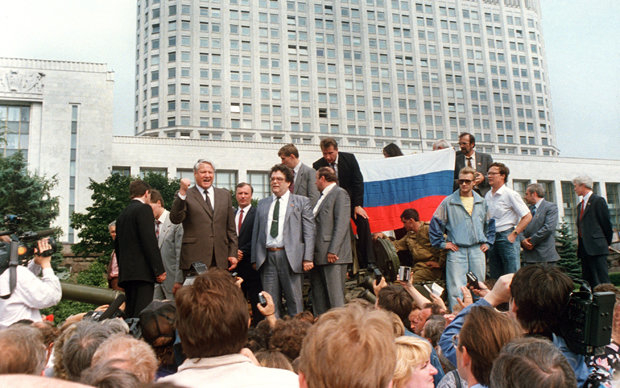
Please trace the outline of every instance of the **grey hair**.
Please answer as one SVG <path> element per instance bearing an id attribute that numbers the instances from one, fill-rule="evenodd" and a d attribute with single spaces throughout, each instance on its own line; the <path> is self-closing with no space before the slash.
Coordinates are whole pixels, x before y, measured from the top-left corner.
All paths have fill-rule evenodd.
<path id="1" fill-rule="evenodd" d="M 78 381 L 80 377 L 81 372 L 89 367 L 93 356 L 97 349 L 114 331 L 110 326 L 102 324 L 98 322 L 88 320 L 84 320 L 76 323 L 74 331 L 64 344 L 62 349 L 63 365 L 67 373 L 68 379 L 72 381 Z"/>
<path id="2" fill-rule="evenodd" d="M 539 183 L 532 183 L 527 186 L 526 191 L 532 193 L 536 193 L 538 197 L 543 198 L 545 197 L 545 190 L 543 185 Z"/>
<path id="3" fill-rule="evenodd" d="M 444 149 L 450 148 L 451 147 L 450 143 L 446 140 L 444 139 L 440 139 L 433 143 L 433 147 L 432 145 L 433 150 Z"/>
<path id="4" fill-rule="evenodd" d="M 592 178 L 586 175 L 582 175 L 584 176 L 579 176 L 575 177 L 572 181 L 573 184 L 578 185 L 583 185 L 588 188 L 591 189 L 593 188 L 593 182 Z"/>
<path id="5" fill-rule="evenodd" d="M 193 170 L 194 172 L 198 171 L 199 168 L 201 164 L 209 164 L 213 169 L 215 172 L 215 167 L 213 163 L 211 161 L 204 159 L 199 159 L 194 165 Z"/>
<path id="6" fill-rule="evenodd" d="M 108 224 L 108 229 L 110 229 L 115 226 L 116 226 L 116 220 L 113 221 Z"/>

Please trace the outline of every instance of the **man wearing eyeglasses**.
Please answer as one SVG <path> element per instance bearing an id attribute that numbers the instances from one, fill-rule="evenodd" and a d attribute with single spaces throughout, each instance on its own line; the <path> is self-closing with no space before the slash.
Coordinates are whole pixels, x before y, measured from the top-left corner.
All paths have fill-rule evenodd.
<path id="1" fill-rule="evenodd" d="M 518 236 L 523 232 L 532 218 L 532 214 L 519 194 L 506 185 L 509 173 L 508 167 L 502 163 L 495 162 L 489 167 L 488 177 L 492 190 L 487 193 L 485 197 L 488 207 L 488 217 L 495 219 L 496 235 L 495 243 L 488 253 L 489 265 L 490 278 L 497 279 L 502 275 L 516 272 L 520 267 L 520 245 Z"/>
<path id="2" fill-rule="evenodd" d="M 446 273 L 446 286 L 448 294 L 448 300 L 451 309 L 457 303 L 456 299 L 460 292 L 460 288 L 466 284 L 466 275 L 470 270 L 481 280 L 485 279 L 486 270 L 485 259 L 485 253 L 494 242 L 495 236 L 495 228 L 494 219 L 487 219 L 487 206 L 485 200 L 477 193 L 473 191 L 476 172 L 472 167 L 465 167 L 459 171 L 458 180 L 459 189 L 443 200 L 435 212 L 431 220 L 429 233 L 431 244 L 436 247 L 447 250 Z"/>

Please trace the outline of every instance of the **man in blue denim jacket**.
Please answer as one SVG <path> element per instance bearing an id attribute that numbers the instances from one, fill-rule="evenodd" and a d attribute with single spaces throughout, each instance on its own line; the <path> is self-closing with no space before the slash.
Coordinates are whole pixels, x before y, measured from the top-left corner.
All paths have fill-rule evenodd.
<path id="1" fill-rule="evenodd" d="M 485 253 L 494 242 L 495 232 L 494 219 L 487 219 L 487 206 L 483 198 L 473 191 L 475 172 L 474 168 L 466 167 L 460 170 L 458 182 L 460 189 L 444 199 L 435 212 L 431 220 L 429 233 L 431 244 L 435 247 L 448 250 L 446 266 L 446 283 L 449 303 L 451 310 L 456 303 L 456 299 L 460 292 L 460 288 L 466 284 L 466 273 L 472 271 L 479 279 L 484 280 L 486 273 Z M 448 238 L 443 237 L 445 232 Z"/>

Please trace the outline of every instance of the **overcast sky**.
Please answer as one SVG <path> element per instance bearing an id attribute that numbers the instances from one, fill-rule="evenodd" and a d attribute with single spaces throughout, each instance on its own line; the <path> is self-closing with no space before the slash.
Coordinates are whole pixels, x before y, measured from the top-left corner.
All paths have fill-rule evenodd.
<path id="1" fill-rule="evenodd" d="M 542 19 L 547 61 L 551 84 L 552 101 L 558 145 L 562 156 L 620 159 L 620 25 L 617 21 L 620 10 L 620 0 L 539 0 L 542 4 Z M 3 2 L 0 14 L 0 57 L 11 57 L 107 63 L 115 73 L 114 116 L 114 134 L 133 135 L 135 47 L 135 24 L 136 2 L 131 0 L 20 0 Z"/>

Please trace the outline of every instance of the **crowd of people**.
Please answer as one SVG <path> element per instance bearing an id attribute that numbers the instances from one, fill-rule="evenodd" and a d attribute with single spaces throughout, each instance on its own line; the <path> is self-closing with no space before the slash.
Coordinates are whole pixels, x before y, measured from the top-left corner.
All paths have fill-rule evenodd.
<path id="1" fill-rule="evenodd" d="M 288 143 L 278 153 L 280 160 L 269 173 L 272 195 L 252 204 L 253 186 L 239 182 L 234 193 L 238 207 L 233 209 L 230 192 L 214 187 L 215 168 L 212 162 L 200 159 L 194 166 L 194 184 L 183 178 L 169 212 L 160 193 L 141 180 L 130 183 L 131 202 L 109 227 L 115 246 L 108 272 L 110 287 L 125 290 L 126 302 L 116 318 L 99 320 L 100 314 L 89 312 L 73 316 L 57 327 L 41 318 L 39 311 L 60 301 L 60 285 L 47 256 L 35 255 L 31 268 L 19 267 L 20 282 L 11 290 L 8 270 L 0 275 L 0 291 L 9 298 L 0 300 L 0 347 L 5 355 L 0 360 L 0 385 L 63 386 L 136 387 L 140 386 L 287 387 L 611 387 L 620 361 L 620 291 L 610 283 L 603 248 L 611 242 L 611 226 L 605 200 L 592 193 L 592 183 L 586 176 L 574 179 L 575 191 L 583 197 L 577 222 L 579 255 L 582 260 L 583 276 L 597 291 L 614 293 L 616 302 L 611 340 L 601 356 L 585 356 L 568 346 L 561 325 L 574 283 L 557 265 L 554 237 L 558 206 L 544 200 L 544 188 L 538 184 L 527 186 L 525 201 L 506 185 L 510 170 L 486 154 L 474 152 L 475 138 L 466 132 L 460 136 L 455 168 L 454 192 L 442 201 L 429 223 L 421 220 L 416 209 L 406 209 L 401 216 L 403 230 L 371 234 L 363 202 L 363 181 L 355 155 L 339 151 L 334 138 L 321 141 L 323 156 L 310 167 L 300 162 L 298 148 Z M 373 239 L 391 241 L 395 250 L 408 255 L 401 263 L 412 271 L 409 278 L 388 282 L 385 275 L 374 278 L 375 303 L 345 296 L 345 280 L 375 263 Z M 419 282 L 445 283 L 446 292 L 420 292 Z M 403 155 L 397 147 L 385 147 L 385 157 Z M 38 252 L 49 250 L 48 241 L 41 240 Z M 304 278 L 310 287 L 304 299 Z M 470 273 L 479 281 L 467 281 Z"/>

